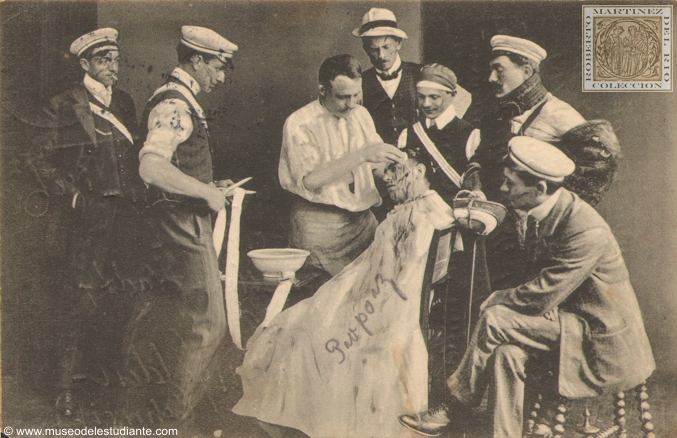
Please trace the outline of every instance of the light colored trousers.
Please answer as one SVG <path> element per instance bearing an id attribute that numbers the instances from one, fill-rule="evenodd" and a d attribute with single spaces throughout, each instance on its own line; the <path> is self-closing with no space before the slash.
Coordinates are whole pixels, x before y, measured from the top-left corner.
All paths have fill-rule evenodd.
<path id="1" fill-rule="evenodd" d="M 561 331 L 558 318 L 552 321 L 543 316 L 535 316 L 525 315 L 500 305 L 487 308 L 482 312 L 462 361 L 456 371 L 448 378 L 447 383 L 452 395 L 462 402 L 474 406 L 479 405 L 484 395 L 485 389 L 489 387 L 489 406 L 493 413 L 493 438 L 509 438 L 522 437 L 525 366 L 530 351 L 550 351 L 558 345 Z"/>

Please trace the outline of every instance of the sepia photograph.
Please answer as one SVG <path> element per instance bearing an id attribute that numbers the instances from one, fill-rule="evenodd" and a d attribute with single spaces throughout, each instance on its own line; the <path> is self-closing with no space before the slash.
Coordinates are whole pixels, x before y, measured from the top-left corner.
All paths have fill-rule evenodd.
<path id="1" fill-rule="evenodd" d="M 191 438 L 417 438 L 677 438 L 677 98 L 674 91 L 675 1 L 417 0 L 5 0 L 0 2 L 0 322 L 0 432 L 3 437 L 54 436 L 168 436 Z"/>

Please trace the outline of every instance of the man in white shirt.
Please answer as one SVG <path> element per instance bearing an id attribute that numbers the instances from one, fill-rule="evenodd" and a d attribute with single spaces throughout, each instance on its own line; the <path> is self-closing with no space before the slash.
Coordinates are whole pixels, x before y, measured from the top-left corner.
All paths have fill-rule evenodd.
<path id="1" fill-rule="evenodd" d="M 361 93 L 361 66 L 351 55 L 338 55 L 324 60 L 319 71 L 319 98 L 290 115 L 285 123 L 279 169 L 279 179 L 282 187 L 295 195 L 291 213 L 290 245 L 311 251 L 308 264 L 335 275 L 367 248 L 373 239 L 377 221 L 369 209 L 381 202 L 372 173 L 375 164 L 405 161 L 407 156 L 392 145 L 384 144 L 375 129 L 373 121 L 366 109 L 358 104 Z"/>
<path id="2" fill-rule="evenodd" d="M 153 413 L 159 409 L 164 413 L 163 426 L 170 424 L 182 427 L 183 433 L 189 434 L 191 425 L 186 421 L 201 398 L 205 376 L 216 349 L 226 333 L 226 321 L 217 255 L 213 243 L 211 214 L 220 211 L 226 203 L 225 194 L 214 184 L 208 122 L 204 111 L 195 97 L 202 91 L 208 93 L 224 82 L 237 46 L 212 30 L 195 26 L 183 26 L 177 50 L 179 66 L 174 69 L 167 82 L 155 91 L 145 108 L 141 127 L 147 133 L 139 155 L 140 162 L 139 173 L 149 188 L 151 205 L 147 210 L 152 243 L 152 260 L 158 283 L 154 289 L 138 296 L 136 313 L 129 328 L 128 360 L 127 378 L 146 375 L 149 369 L 157 370 L 156 374 L 129 385 L 124 408 L 128 416 L 141 412 L 145 424 L 157 424 Z"/>

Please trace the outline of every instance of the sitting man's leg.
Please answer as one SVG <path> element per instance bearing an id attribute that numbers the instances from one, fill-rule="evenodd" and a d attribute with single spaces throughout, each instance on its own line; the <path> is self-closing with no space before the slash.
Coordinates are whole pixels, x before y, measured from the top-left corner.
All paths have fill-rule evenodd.
<path id="1" fill-rule="evenodd" d="M 449 415 L 454 413 L 453 404 L 459 403 L 468 406 L 479 406 L 489 381 L 493 383 L 491 391 L 494 417 L 494 437 L 510 437 L 521 436 L 524 364 L 529 349 L 550 351 L 557 345 L 560 335 L 560 324 L 557 318 L 525 315 L 500 305 L 487 308 L 482 313 L 460 365 L 447 382 L 453 400 L 451 410 L 435 408 L 415 415 L 401 415 L 400 422 L 407 427 L 428 436 L 436 436 L 442 433 L 451 422 Z"/>

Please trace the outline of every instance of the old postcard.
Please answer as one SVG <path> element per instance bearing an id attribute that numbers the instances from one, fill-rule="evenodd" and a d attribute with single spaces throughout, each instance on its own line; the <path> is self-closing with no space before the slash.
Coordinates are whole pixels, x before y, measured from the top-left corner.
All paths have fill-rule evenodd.
<path id="1" fill-rule="evenodd" d="M 677 269 L 677 98 L 675 94 L 674 2 L 486 1 L 57 1 L 43 2 L 1 1 L 2 303 L 2 436 L 358 437 L 431 436 L 499 437 L 610 436 L 677 437 Z"/>

